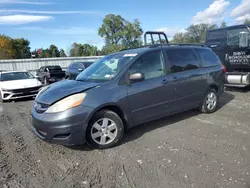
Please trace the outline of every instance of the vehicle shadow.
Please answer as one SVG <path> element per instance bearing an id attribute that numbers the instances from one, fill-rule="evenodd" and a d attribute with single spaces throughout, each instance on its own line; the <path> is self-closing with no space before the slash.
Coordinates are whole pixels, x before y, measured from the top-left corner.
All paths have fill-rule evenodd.
<path id="1" fill-rule="evenodd" d="M 235 95 L 231 93 L 227 92 L 224 92 L 220 98 L 219 100 L 218 109 L 220 109 L 230 102 L 235 98 Z"/>
<path id="2" fill-rule="evenodd" d="M 250 86 L 246 86 L 248 87 L 239 88 L 241 87 L 227 87 L 226 86 L 225 91 L 236 92 L 242 93 L 246 93 L 250 92 Z"/>
<path id="3" fill-rule="evenodd" d="M 191 111 L 182 112 L 182 113 L 166 117 L 163 118 L 158 120 L 153 121 L 139 125 L 131 129 L 126 132 L 122 143 L 120 144 L 126 144 L 124 143 L 130 142 L 139 138 L 145 134 L 145 133 L 158 129 L 162 127 L 171 125 L 172 124 L 180 122 L 180 121 L 194 117 L 202 113 L 197 110 L 189 110 Z M 235 97 L 233 94 L 226 92 L 221 96 L 218 108 L 218 110 L 222 108 L 234 99 Z"/>

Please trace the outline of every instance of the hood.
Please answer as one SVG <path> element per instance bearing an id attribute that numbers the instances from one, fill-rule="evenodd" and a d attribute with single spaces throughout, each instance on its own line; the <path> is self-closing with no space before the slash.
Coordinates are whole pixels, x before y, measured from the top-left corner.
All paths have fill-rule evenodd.
<path id="1" fill-rule="evenodd" d="M 62 80 L 64 81 L 57 82 L 48 86 L 41 94 L 39 94 L 36 100 L 38 102 L 50 105 L 59 100 L 66 97 L 76 93 L 83 92 L 99 85 L 98 83 L 86 82 L 79 81 L 73 80 Z"/>
<path id="2" fill-rule="evenodd" d="M 18 80 L 8 81 L 0 82 L 2 90 L 3 89 L 10 90 L 17 89 L 21 89 L 25 88 L 36 87 L 41 85 L 41 82 L 36 79 L 26 79 L 22 80 Z"/>

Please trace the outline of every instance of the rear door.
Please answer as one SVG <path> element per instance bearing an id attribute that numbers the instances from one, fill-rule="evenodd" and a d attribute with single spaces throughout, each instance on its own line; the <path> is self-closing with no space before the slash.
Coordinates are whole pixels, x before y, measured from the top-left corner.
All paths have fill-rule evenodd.
<path id="1" fill-rule="evenodd" d="M 146 79 L 140 82 L 132 83 L 127 86 L 128 100 L 131 112 L 132 120 L 134 124 L 141 123 L 161 116 L 165 116 L 172 110 L 173 106 L 173 102 L 175 97 L 174 90 L 168 76 L 166 75 L 164 59 L 161 49 L 156 51 L 150 52 L 143 55 L 138 59 L 134 63 L 129 69 L 128 72 L 129 75 L 134 73 L 139 72 L 143 73 Z"/>
<path id="2" fill-rule="evenodd" d="M 187 48 L 181 47 L 183 48 L 177 47 L 179 48 L 173 48 L 165 50 L 167 62 L 170 68 L 170 72 L 171 82 L 175 88 L 176 98 L 176 106 L 178 106 L 178 111 L 189 109 L 196 107 L 200 102 L 203 96 L 204 84 L 202 80 L 202 75 L 203 73 L 200 68 L 200 64 L 198 58 L 194 52 L 192 48 Z"/>

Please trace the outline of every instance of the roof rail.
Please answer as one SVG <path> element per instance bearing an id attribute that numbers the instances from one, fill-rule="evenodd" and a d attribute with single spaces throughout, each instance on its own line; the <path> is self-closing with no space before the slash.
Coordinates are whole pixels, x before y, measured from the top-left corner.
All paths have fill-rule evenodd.
<path id="1" fill-rule="evenodd" d="M 207 47 L 205 44 L 191 43 L 169 43 L 167 44 L 161 44 L 161 46 L 194 46 Z M 154 46 L 155 45 L 151 46 L 154 47 Z"/>

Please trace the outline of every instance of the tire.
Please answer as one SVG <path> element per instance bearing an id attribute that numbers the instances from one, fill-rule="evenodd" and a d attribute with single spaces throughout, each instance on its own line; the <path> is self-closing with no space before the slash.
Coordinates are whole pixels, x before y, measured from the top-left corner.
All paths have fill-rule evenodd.
<path id="1" fill-rule="evenodd" d="M 210 88 L 207 93 L 206 93 L 201 106 L 200 107 L 200 111 L 203 113 L 212 113 L 216 111 L 218 106 L 219 98 L 217 93 L 215 89 Z"/>
<path id="2" fill-rule="evenodd" d="M 86 132 L 86 137 L 88 145 L 93 148 L 98 149 L 103 149 L 110 148 L 118 144 L 122 139 L 124 132 L 124 126 L 123 122 L 119 116 L 114 112 L 109 110 L 102 110 L 93 115 Z"/>

